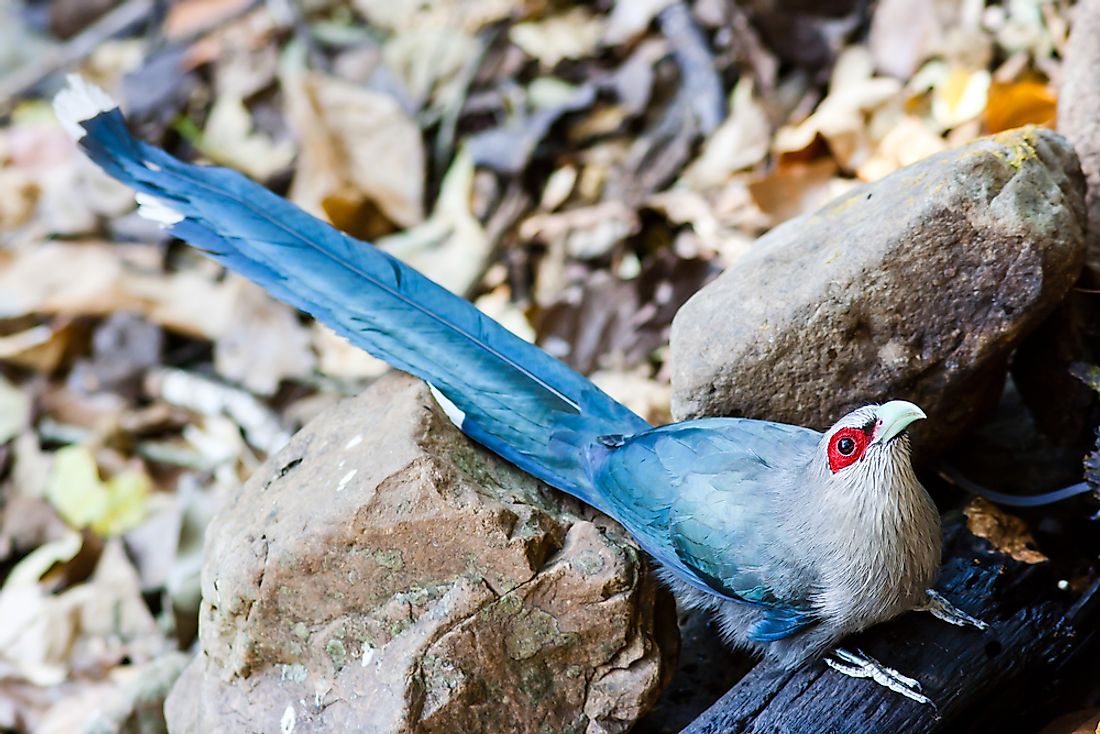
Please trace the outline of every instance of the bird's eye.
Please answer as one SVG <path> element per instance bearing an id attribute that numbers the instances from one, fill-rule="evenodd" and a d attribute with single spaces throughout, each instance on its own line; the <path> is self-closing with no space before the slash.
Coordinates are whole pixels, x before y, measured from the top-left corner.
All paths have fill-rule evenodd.
<path id="1" fill-rule="evenodd" d="M 830 470 L 835 473 L 855 463 L 861 459 L 869 442 L 869 438 L 860 427 L 845 427 L 838 430 L 830 439 L 827 450 Z"/>

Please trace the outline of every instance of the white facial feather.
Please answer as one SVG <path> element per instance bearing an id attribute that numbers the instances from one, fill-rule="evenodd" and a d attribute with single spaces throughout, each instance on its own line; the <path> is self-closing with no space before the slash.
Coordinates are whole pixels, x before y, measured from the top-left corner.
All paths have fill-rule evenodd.
<path id="1" fill-rule="evenodd" d="M 54 98 L 53 105 L 56 116 L 66 131 L 75 142 L 79 140 L 87 133 L 79 123 L 91 119 L 102 113 L 111 111 L 117 107 L 116 103 L 99 87 L 86 81 L 79 74 L 68 74 L 67 85 Z"/>

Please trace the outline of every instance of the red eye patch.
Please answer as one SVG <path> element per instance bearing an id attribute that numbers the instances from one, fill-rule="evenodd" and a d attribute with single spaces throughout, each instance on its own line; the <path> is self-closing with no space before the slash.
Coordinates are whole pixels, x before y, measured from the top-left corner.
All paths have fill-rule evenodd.
<path id="1" fill-rule="evenodd" d="M 831 471 L 835 473 L 859 460 L 863 455 L 869 441 L 869 437 L 861 428 L 851 427 L 846 427 L 837 431 L 830 440 L 828 447 L 828 457 Z"/>

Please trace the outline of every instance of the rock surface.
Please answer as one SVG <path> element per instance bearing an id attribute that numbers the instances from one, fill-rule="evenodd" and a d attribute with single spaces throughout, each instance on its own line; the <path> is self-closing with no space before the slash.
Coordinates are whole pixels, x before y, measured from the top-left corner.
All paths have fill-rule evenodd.
<path id="1" fill-rule="evenodd" d="M 1063 77 L 1058 97 L 1057 120 L 1058 130 L 1073 143 L 1088 185 L 1086 199 L 1089 228 L 1087 234 L 1087 263 L 1095 277 L 1100 277 L 1100 89 L 1097 85 L 1097 79 L 1100 74 L 1100 0 L 1084 0 L 1075 7 L 1072 31 L 1069 37 L 1063 69 Z"/>
<path id="2" fill-rule="evenodd" d="M 1014 359 L 1013 372 L 1017 386 L 1043 433 L 1079 455 L 1091 444 L 1100 413 L 1100 402 L 1096 393 L 1070 373 L 1072 363 L 1100 364 L 1100 302 L 1092 292 L 1073 292 L 1048 320 L 1021 345 Z M 1100 0 L 1085 0 L 1074 8 L 1073 23 L 1062 67 L 1062 82 L 1058 97 L 1057 128 L 1075 147 L 1087 185 L 1086 270 L 1081 284 L 1091 291 L 1100 286 Z"/>
<path id="3" fill-rule="evenodd" d="M 916 440 L 942 448 L 998 396 L 1007 358 L 1015 345 L 1057 305 L 1078 276 L 1084 255 L 1084 184 L 1073 149 L 1064 138 L 1048 130 L 1023 128 L 939 154 L 847 194 L 812 215 L 790 221 L 763 236 L 745 256 L 685 304 L 673 322 L 671 342 L 673 413 L 679 419 L 708 415 L 745 415 L 825 428 L 851 408 L 869 402 L 901 397 L 920 404 L 932 420 L 916 425 Z"/>
<path id="4" fill-rule="evenodd" d="M 421 382 L 396 374 L 313 420 L 253 478 L 212 523 L 207 535 L 200 628 L 201 651 L 180 679 L 165 707 L 171 732 L 349 732 L 623 732 L 653 703 L 671 666 L 662 656 L 675 642 L 657 638 L 655 619 L 656 585 L 639 551 L 619 528 L 470 443 L 448 422 Z"/>

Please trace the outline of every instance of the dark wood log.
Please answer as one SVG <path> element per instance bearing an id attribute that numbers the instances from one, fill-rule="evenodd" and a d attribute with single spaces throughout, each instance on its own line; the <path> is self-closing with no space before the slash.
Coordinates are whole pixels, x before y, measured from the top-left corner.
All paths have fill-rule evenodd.
<path id="1" fill-rule="evenodd" d="M 842 676 L 819 661 L 793 673 L 773 673 L 758 665 L 688 727 L 684 734 L 727 734 L 739 732 L 843 732 L 847 734 L 890 732 L 998 732 L 1036 731 L 1043 722 L 1028 719 L 1059 684 L 1058 676 L 1097 643 L 1100 618 L 1100 581 L 1079 594 L 1060 587 L 1054 563 L 1024 564 L 995 551 L 989 543 L 970 534 L 959 524 L 949 534 L 946 560 L 938 588 L 953 604 L 991 624 L 988 632 L 952 627 L 925 613 L 911 613 L 845 641 L 845 646 L 863 650 L 883 663 L 920 680 L 936 707 L 918 704 L 871 682 Z"/>

